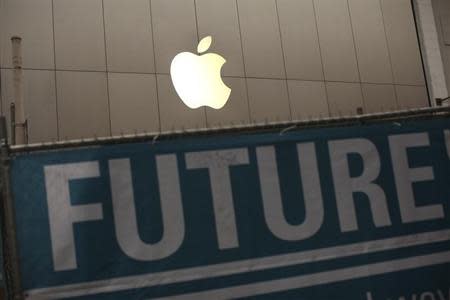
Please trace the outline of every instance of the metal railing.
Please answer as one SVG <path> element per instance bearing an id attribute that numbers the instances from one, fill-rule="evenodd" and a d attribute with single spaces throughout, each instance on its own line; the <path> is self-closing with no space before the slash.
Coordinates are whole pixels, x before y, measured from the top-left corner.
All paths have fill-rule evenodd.
<path id="1" fill-rule="evenodd" d="M 77 147 L 82 147 L 113 144 L 119 144 L 133 142 L 145 142 L 149 141 L 154 143 L 160 140 L 176 139 L 188 136 L 208 136 L 227 135 L 251 133 L 256 133 L 279 132 L 281 135 L 291 131 L 313 128 L 320 128 L 336 126 L 351 126 L 384 122 L 390 121 L 397 122 L 401 120 L 422 119 L 447 116 L 450 117 L 450 107 L 446 107 L 425 108 L 378 113 L 348 116 L 343 116 L 324 118 L 313 118 L 308 120 L 304 120 L 277 122 L 267 122 L 248 124 L 243 124 L 209 128 L 184 129 L 162 132 L 152 132 L 129 134 L 107 137 L 96 137 L 72 140 L 53 141 L 49 142 L 10 146 L 10 150 L 12 154 L 16 153 L 33 151 L 52 150 Z"/>
<path id="2" fill-rule="evenodd" d="M 15 210 L 11 188 L 10 175 L 10 161 L 11 157 L 10 148 L 8 144 L 6 120 L 4 117 L 0 117 L 0 202 L 1 224 L 3 264 L 3 275 L 8 299 L 13 300 L 19 300 L 23 299 L 23 295 L 21 293 L 21 280 L 16 235 Z"/>

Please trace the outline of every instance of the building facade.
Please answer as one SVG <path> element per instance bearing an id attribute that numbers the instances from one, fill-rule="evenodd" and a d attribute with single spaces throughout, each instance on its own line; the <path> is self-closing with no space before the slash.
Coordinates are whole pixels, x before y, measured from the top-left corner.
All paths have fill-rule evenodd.
<path id="1" fill-rule="evenodd" d="M 434 106 L 434 98 L 445 98 L 450 84 L 450 6 L 447 0 L 423 0 L 276 0 L 0 0 L 1 112 L 8 117 L 10 104 L 13 98 L 10 36 L 22 36 L 24 77 L 25 111 L 29 124 L 30 143 L 149 132 L 164 132 L 187 129 L 206 128 L 269 122 L 303 120 Z M 212 52 L 222 55 L 227 61 L 222 70 L 224 81 L 232 90 L 230 100 L 222 110 L 206 108 L 191 110 L 182 103 L 175 92 L 169 73 L 171 60 L 182 51 L 196 52 L 198 40 L 209 35 L 213 36 Z"/>
<path id="2" fill-rule="evenodd" d="M 447 91 L 447 97 L 448 95 L 448 89 L 450 89 L 450 2 L 443 0 L 434 0 L 433 5 L 438 35 L 438 40 L 440 45 L 440 49 L 442 53 L 446 81 Z"/>

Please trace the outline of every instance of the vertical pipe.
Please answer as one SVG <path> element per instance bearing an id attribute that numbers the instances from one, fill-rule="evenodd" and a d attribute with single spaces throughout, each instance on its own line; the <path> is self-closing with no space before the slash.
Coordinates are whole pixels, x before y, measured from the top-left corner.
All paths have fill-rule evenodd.
<path id="1" fill-rule="evenodd" d="M 0 129 L 3 129 L 1 134 L 2 138 L 0 140 L 0 199 L 2 236 L 4 261 L 4 269 L 5 281 L 7 289 L 8 299 L 15 300 L 23 300 L 21 281 L 20 268 L 16 235 L 15 211 L 11 187 L 10 170 L 10 155 L 7 141 L 6 126 L 6 121 L 3 116 L 0 120 Z"/>
<path id="2" fill-rule="evenodd" d="M 10 105 L 10 120 L 11 136 L 11 140 L 10 138 L 11 145 L 15 145 L 16 143 L 16 134 L 15 130 L 16 126 L 16 117 L 15 108 L 15 104 L 13 101 Z"/>
<path id="3" fill-rule="evenodd" d="M 12 46 L 12 61 L 14 69 L 13 80 L 14 95 L 15 111 L 15 126 L 13 129 L 15 130 L 16 144 L 26 144 L 26 125 L 24 109 L 23 82 L 22 58 L 21 39 L 20 37 L 15 36 L 11 38 Z"/>

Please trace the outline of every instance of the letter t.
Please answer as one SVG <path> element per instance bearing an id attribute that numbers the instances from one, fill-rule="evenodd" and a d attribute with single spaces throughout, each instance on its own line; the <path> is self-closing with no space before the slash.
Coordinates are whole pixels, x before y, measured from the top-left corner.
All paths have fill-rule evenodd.
<path id="1" fill-rule="evenodd" d="M 186 164 L 188 169 L 200 169 L 205 168 L 209 169 L 210 176 L 214 210 L 215 216 L 218 241 L 220 249 L 227 249 L 239 247 L 236 225 L 235 215 L 229 171 L 229 167 L 235 165 L 249 164 L 248 149 L 230 149 L 232 150 L 215 151 L 195 152 L 186 154 Z"/>

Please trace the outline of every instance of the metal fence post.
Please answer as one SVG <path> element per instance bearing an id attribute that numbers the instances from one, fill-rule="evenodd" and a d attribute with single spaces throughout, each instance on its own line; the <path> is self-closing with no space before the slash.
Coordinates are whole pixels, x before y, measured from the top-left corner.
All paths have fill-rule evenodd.
<path id="1" fill-rule="evenodd" d="M 10 156 L 7 138 L 6 121 L 4 117 L 0 117 L 0 201 L 2 228 L 3 256 L 5 283 L 7 290 L 7 297 L 11 300 L 22 300 L 23 296 L 21 287 L 21 283 L 18 252 L 16 236 L 15 213 L 10 178 Z"/>
<path id="2" fill-rule="evenodd" d="M 26 130 L 27 132 L 27 123 L 25 118 L 24 105 L 23 79 L 22 58 L 22 38 L 15 36 L 11 38 L 12 46 L 12 63 L 14 68 L 13 71 L 14 105 L 15 103 L 15 126 L 13 129 L 15 132 L 15 143 L 12 145 L 19 144 L 28 144 Z"/>
<path id="3" fill-rule="evenodd" d="M 16 143 L 16 119 L 15 114 L 16 116 L 15 108 L 15 104 L 13 101 L 10 105 L 10 124 L 11 132 L 10 143 L 11 145 L 15 145 Z"/>

